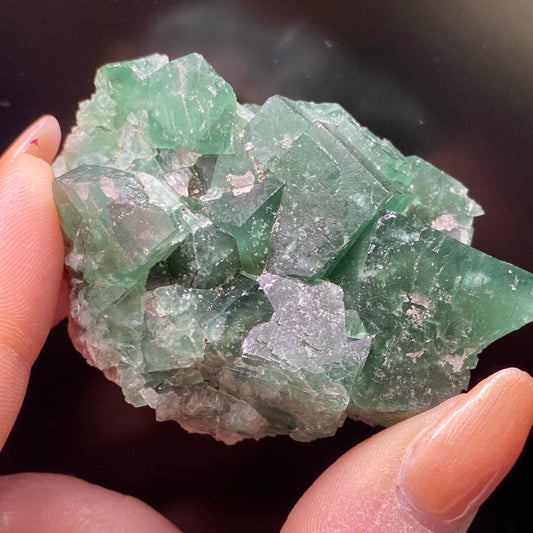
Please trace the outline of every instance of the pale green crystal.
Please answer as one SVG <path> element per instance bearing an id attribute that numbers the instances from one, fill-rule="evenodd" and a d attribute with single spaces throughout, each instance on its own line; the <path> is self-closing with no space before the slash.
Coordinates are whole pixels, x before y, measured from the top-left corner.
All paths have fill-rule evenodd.
<path id="1" fill-rule="evenodd" d="M 238 104 L 231 88 L 198 53 L 171 62 L 157 54 L 145 58 L 103 66 L 96 75 L 96 93 L 80 105 L 76 125 L 54 165 L 57 176 L 54 192 L 66 243 L 66 262 L 72 277 L 70 332 L 77 349 L 121 386 L 129 403 L 153 406 L 160 420 L 174 419 L 190 431 L 209 433 L 230 444 L 244 438 L 283 434 L 304 441 L 333 434 L 347 416 L 388 424 L 428 408 L 465 388 L 478 354 L 488 343 L 533 319 L 533 275 L 471 248 L 472 219 L 482 212 L 461 183 L 416 157 L 405 157 L 387 141 L 375 137 L 338 105 L 294 101 L 276 95 L 260 106 Z"/>

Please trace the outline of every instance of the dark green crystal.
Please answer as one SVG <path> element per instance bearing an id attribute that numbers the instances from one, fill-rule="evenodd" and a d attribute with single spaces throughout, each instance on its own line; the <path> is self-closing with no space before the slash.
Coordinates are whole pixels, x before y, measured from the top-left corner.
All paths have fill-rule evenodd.
<path id="1" fill-rule="evenodd" d="M 72 276 L 70 331 L 77 349 L 121 386 L 129 403 L 154 407 L 160 420 L 174 419 L 190 431 L 209 433 L 228 443 L 282 433 L 303 441 L 333 434 L 347 416 L 388 424 L 431 407 L 465 388 L 480 351 L 491 342 L 533 319 L 533 275 L 469 247 L 473 218 L 482 212 L 461 183 L 416 157 L 404 157 L 396 148 L 359 125 L 342 107 L 272 97 L 262 106 L 238 104 L 231 88 L 198 53 L 172 61 L 158 54 L 141 59 L 107 65 L 98 70 L 92 99 L 81 103 L 76 124 L 54 166 L 57 176 L 54 192 L 66 243 L 66 263 Z"/>

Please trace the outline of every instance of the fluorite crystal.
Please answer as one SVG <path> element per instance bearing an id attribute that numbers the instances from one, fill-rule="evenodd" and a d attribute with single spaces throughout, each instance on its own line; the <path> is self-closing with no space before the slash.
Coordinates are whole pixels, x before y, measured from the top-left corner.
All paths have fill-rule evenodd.
<path id="1" fill-rule="evenodd" d="M 533 275 L 469 247 L 473 218 L 482 212 L 459 182 L 418 158 L 406 156 L 362 127 L 340 105 L 300 102 L 274 95 L 262 106 L 238 104 L 231 88 L 200 55 L 194 54 L 172 61 L 161 55 L 103 66 L 96 75 L 96 93 L 80 105 L 76 124 L 56 165 L 55 197 L 67 246 L 66 262 L 72 277 L 70 330 L 74 343 L 87 359 L 120 385 L 131 404 L 153 406 L 160 420 L 174 419 L 189 431 L 208 433 L 230 444 L 249 437 L 283 434 L 304 441 L 333 434 L 347 416 L 388 424 L 430 407 L 465 388 L 480 351 L 497 338 L 533 319 Z"/>

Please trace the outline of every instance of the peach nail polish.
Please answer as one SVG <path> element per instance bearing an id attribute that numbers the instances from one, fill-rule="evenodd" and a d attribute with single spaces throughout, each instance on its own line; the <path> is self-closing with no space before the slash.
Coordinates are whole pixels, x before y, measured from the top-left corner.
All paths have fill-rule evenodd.
<path id="1" fill-rule="evenodd" d="M 407 449 L 401 464 L 398 479 L 398 498 L 405 508 L 423 525 L 436 532 L 450 532 L 456 530 L 466 518 L 473 514 L 508 472 L 520 454 L 533 423 L 533 378 L 526 373 L 511 367 L 496 373 L 480 383 L 468 393 L 463 395 L 435 422 L 416 437 Z"/>

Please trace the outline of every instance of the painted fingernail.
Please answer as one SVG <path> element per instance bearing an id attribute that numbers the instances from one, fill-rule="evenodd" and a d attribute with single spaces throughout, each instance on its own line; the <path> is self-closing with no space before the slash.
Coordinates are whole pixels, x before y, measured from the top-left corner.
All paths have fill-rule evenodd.
<path id="1" fill-rule="evenodd" d="M 23 153 L 27 153 L 51 163 L 57 152 L 60 140 L 60 128 L 56 119 L 50 115 L 45 115 L 33 123 L 27 128 L 21 134 L 7 150 L 4 157 L 13 160 Z"/>
<path id="2" fill-rule="evenodd" d="M 464 520 L 471 516 L 506 475 L 520 454 L 533 423 L 533 378 L 526 373 L 511 367 L 496 373 L 480 383 L 443 413 L 439 419 L 419 434 L 407 449 L 401 464 L 398 479 L 398 497 L 403 506 L 424 526 L 436 532 L 450 532 L 456 530 Z"/>

